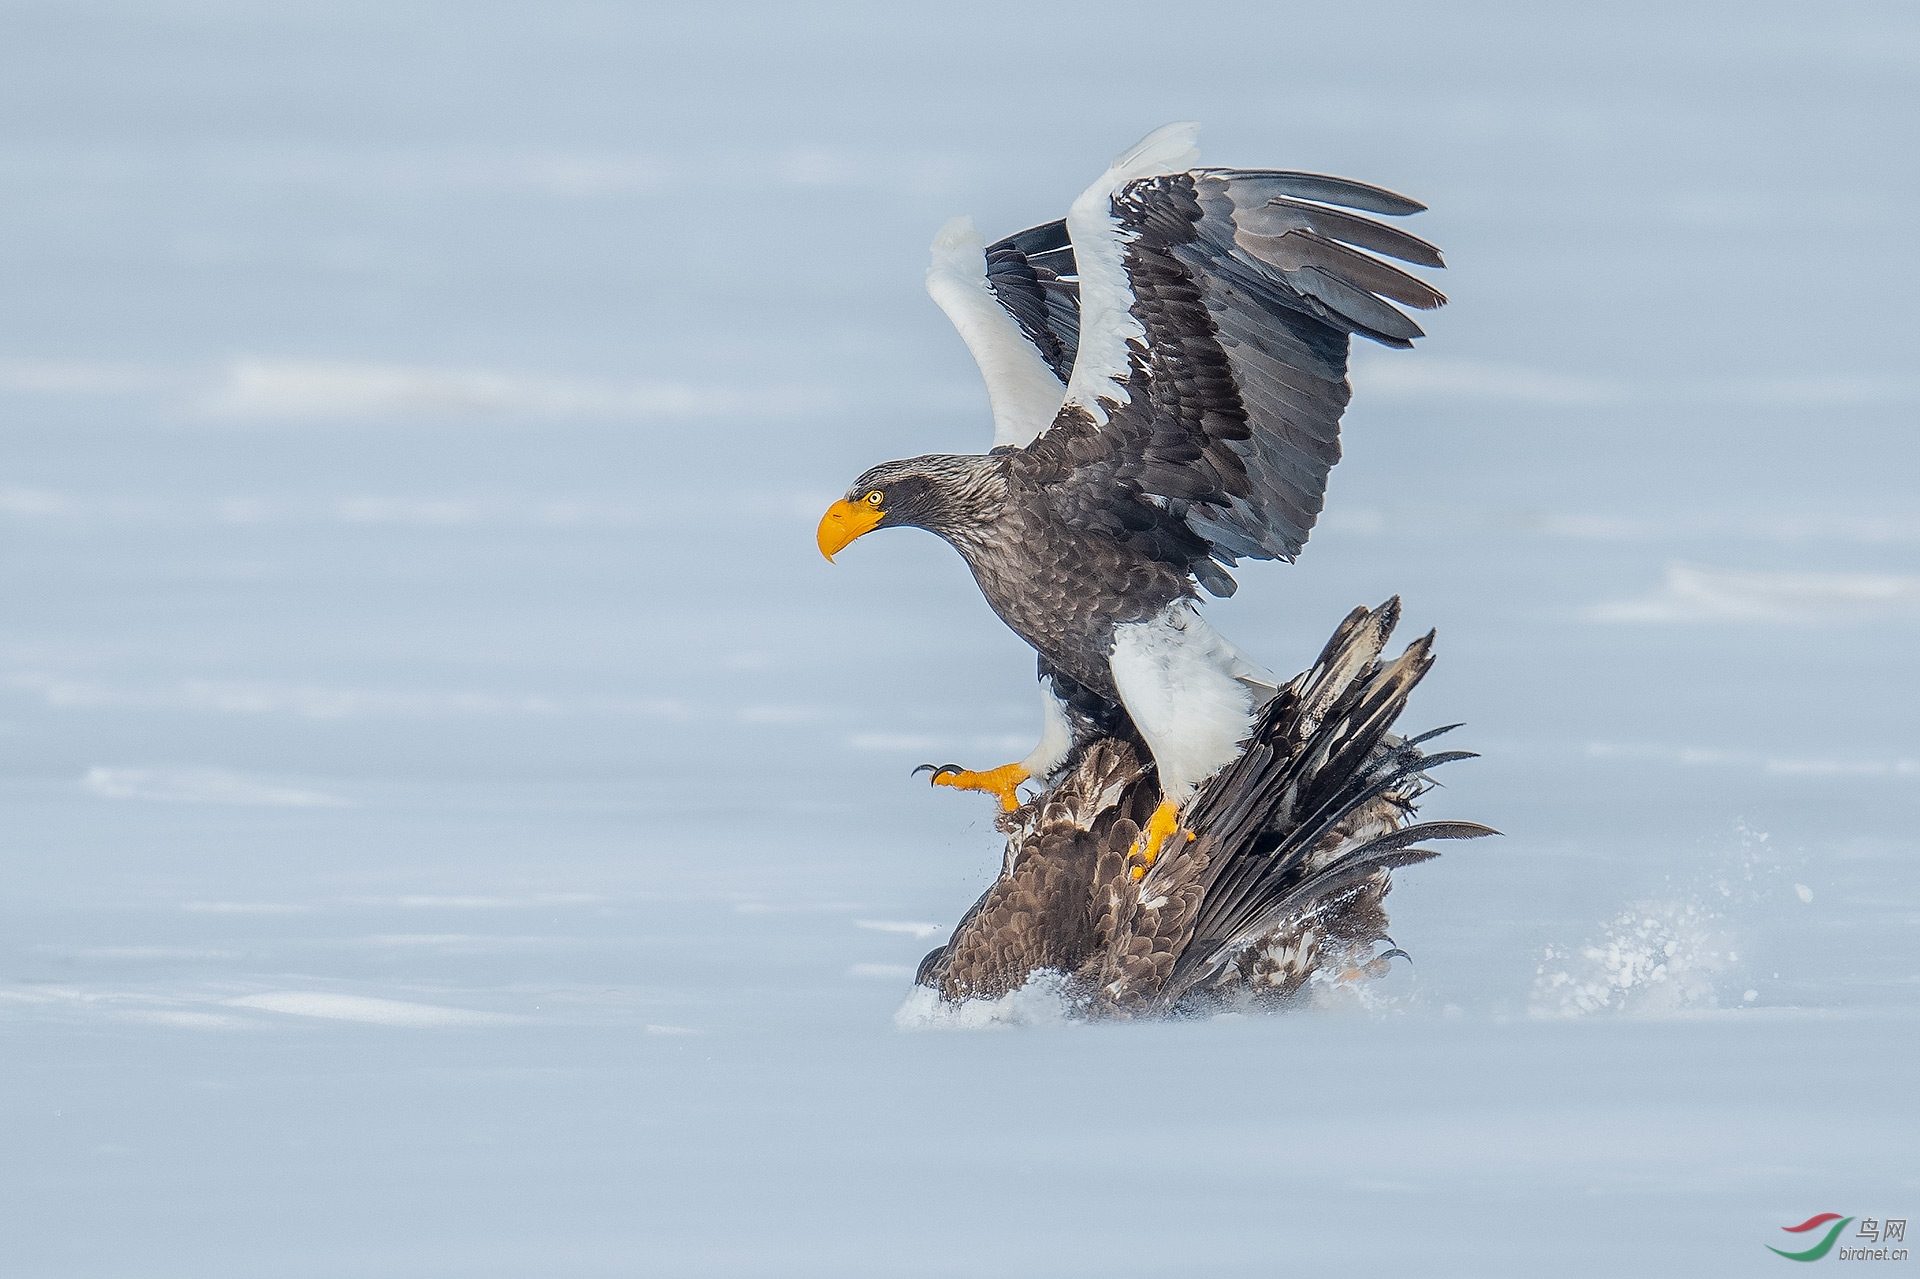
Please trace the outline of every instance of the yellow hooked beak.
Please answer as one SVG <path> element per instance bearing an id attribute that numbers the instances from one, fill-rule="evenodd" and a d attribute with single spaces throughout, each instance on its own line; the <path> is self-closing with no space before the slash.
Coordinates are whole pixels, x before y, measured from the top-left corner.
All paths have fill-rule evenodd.
<path id="1" fill-rule="evenodd" d="M 822 553 L 829 561 L 854 540 L 873 530 L 882 520 L 884 512 L 880 507 L 867 503 L 854 504 L 843 499 L 833 503 L 820 521 L 817 532 L 817 543 Z"/>

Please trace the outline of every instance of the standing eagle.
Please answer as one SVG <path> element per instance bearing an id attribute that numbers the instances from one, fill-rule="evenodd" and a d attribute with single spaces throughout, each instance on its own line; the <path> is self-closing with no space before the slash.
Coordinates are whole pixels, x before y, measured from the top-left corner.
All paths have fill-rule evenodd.
<path id="1" fill-rule="evenodd" d="M 1140 874 L 1182 824 L 1182 810 L 1201 785 L 1236 758 L 1279 683 L 1202 620 L 1196 587 L 1222 597 L 1235 590 L 1229 571 L 1241 558 L 1291 560 L 1303 547 L 1319 513 L 1350 391 L 1345 372 L 1352 334 L 1404 349 L 1423 331 L 1390 301 L 1426 310 L 1446 301 L 1431 286 L 1371 254 L 1441 268 L 1441 254 L 1427 242 L 1347 210 L 1403 217 L 1425 207 L 1412 199 L 1356 181 L 1293 171 L 1197 168 L 1197 125 L 1180 122 L 1152 132 L 1074 201 L 1066 217 L 985 246 L 966 218 L 949 223 L 935 238 L 927 288 L 966 340 L 987 384 L 996 430 L 987 454 L 931 455 L 884 463 L 864 472 L 820 520 L 817 545 L 828 559 L 874 528 L 916 526 L 942 537 L 964 557 L 994 612 L 1037 651 L 1045 720 L 1040 744 L 1023 761 L 988 770 L 932 769 L 935 784 L 990 792 L 1015 811 L 1022 782 L 1050 783 L 1086 741 L 1115 736 L 1143 741 L 1156 771 L 1159 800 L 1140 836 Z"/>

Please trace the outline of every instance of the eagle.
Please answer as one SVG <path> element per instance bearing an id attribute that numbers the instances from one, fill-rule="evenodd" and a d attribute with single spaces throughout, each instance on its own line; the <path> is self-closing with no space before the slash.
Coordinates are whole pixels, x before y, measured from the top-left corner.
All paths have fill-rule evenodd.
<path id="1" fill-rule="evenodd" d="M 1391 731 L 1412 692 L 1433 664 L 1434 634 L 1425 634 L 1391 660 L 1383 653 L 1401 614 L 1397 596 L 1374 609 L 1356 608 L 1338 627 L 1316 661 L 1269 700 L 1240 756 L 1197 790 L 1190 816 L 1197 838 L 1175 842 L 1149 866 L 1137 836 L 1158 795 L 1139 740 L 1106 735 L 1090 740 L 1040 797 L 995 819 L 1008 838 L 1001 872 L 942 945 L 923 959 L 914 984 L 952 1010 L 973 1001 L 996 1001 L 1038 980 L 1051 986 L 1072 1017 L 1099 1019 L 1205 1015 L 1224 1010 L 1277 1011 L 1387 974 L 1394 958 L 1412 959 L 1389 937 L 1386 904 L 1393 870 L 1437 858 L 1431 841 L 1477 839 L 1499 832 L 1467 820 L 1413 821 L 1437 767 L 1475 756 L 1464 750 L 1431 751 L 1427 744 L 1459 724 L 1404 738 Z M 902 1014 L 929 1009 L 912 996 Z"/>
<path id="2" fill-rule="evenodd" d="M 993 611 L 1037 652 L 1042 706 L 1041 741 L 1024 760 L 988 769 L 924 765 L 935 785 L 992 793 L 1009 813 L 1021 807 L 1019 785 L 1050 786 L 1091 741 L 1118 738 L 1145 744 L 1159 798 L 1139 835 L 1136 881 L 1184 827 L 1181 815 L 1205 783 L 1237 758 L 1281 684 L 1205 622 L 1198 594 L 1232 595 L 1238 561 L 1297 557 L 1321 512 L 1328 473 L 1339 458 L 1351 337 L 1405 349 L 1424 334 L 1405 310 L 1440 307 L 1444 295 L 1383 257 L 1433 269 L 1445 265 L 1435 246 L 1361 213 L 1401 218 L 1426 207 L 1389 189 L 1297 170 L 1199 168 L 1196 123 L 1170 123 L 1125 152 L 1055 220 L 988 244 L 967 219 L 952 220 L 935 237 L 926 287 L 963 337 L 986 382 L 995 428 L 989 452 L 927 455 L 883 463 L 862 473 L 819 521 L 816 543 L 828 560 L 874 529 L 912 526 L 935 534 L 960 552 Z"/>

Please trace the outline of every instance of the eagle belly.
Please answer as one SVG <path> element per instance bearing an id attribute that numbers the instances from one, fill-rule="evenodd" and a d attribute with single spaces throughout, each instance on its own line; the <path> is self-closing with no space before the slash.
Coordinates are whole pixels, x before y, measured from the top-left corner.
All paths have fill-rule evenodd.
<path id="1" fill-rule="evenodd" d="M 1177 566 L 1154 559 L 1137 543 L 1070 526 L 1040 507 L 1012 503 L 985 538 L 955 540 L 994 612 L 1041 655 L 1043 676 L 1050 670 L 1077 682 L 1079 695 L 1101 699 L 1130 721 L 1153 756 L 1166 797 L 1179 803 L 1238 754 L 1275 682 L 1200 617 L 1188 575 Z M 1034 754 L 1059 763 L 1058 726 L 1049 721 L 1048 742 Z"/>
<path id="2" fill-rule="evenodd" d="M 948 537 L 967 562 L 987 602 L 1006 625 L 1036 650 L 1044 662 L 1112 704 L 1122 701 L 1108 662 L 1116 627 L 1154 617 L 1174 601 L 1192 596 L 1192 589 L 1185 568 L 1153 559 L 1139 544 L 1073 526 L 1054 516 L 1042 500 L 1022 501 L 1016 496 L 994 520 L 971 536 Z"/>

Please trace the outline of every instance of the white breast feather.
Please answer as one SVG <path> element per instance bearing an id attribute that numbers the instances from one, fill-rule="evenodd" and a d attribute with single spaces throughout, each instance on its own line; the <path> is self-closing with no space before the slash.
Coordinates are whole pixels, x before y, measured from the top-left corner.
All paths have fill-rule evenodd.
<path id="1" fill-rule="evenodd" d="M 1187 171 L 1199 162 L 1197 123 L 1185 122 L 1162 126 L 1115 160 L 1106 173 L 1073 202 L 1066 219 L 1080 283 L 1080 332 L 1076 360 L 1066 392 L 1066 401 L 1084 408 L 1103 424 L 1106 416 L 1098 401 L 1103 397 L 1123 404 L 1129 398 L 1121 385 L 1129 371 L 1129 342 L 1145 340 L 1145 329 L 1130 311 L 1135 300 L 1124 266 L 1125 239 L 1111 206 L 1113 196 L 1126 184 L 1139 178 Z"/>
<path id="2" fill-rule="evenodd" d="M 927 272 L 927 292 L 953 322 L 977 363 L 987 387 L 995 425 L 994 446 L 1024 447 L 1049 426 L 1064 400 L 1065 389 L 1011 315 L 994 299 L 985 274 L 984 240 L 968 217 L 959 217 L 943 225 L 932 243 L 932 259 Z"/>

